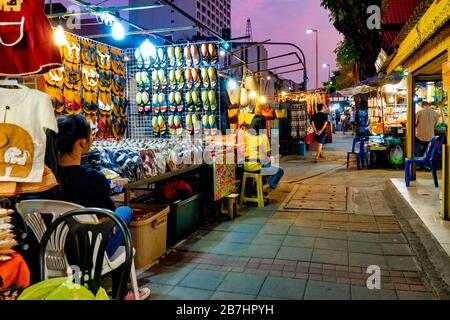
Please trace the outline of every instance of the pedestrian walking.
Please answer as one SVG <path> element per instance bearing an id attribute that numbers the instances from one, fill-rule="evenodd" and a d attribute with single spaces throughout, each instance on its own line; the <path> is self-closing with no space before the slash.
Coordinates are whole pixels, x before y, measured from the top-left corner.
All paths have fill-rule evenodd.
<path id="1" fill-rule="evenodd" d="M 326 142 L 327 134 L 326 130 L 328 122 L 328 116 L 323 112 L 324 106 L 323 104 L 318 104 L 317 107 L 318 112 L 314 114 L 311 118 L 311 124 L 314 131 L 314 138 L 318 145 L 317 152 L 315 158 L 316 163 L 323 155 L 323 146 Z"/>
<path id="2" fill-rule="evenodd" d="M 416 114 L 416 121 L 415 125 L 416 129 L 416 155 L 422 157 L 428 145 L 430 140 L 435 136 L 435 128 L 438 123 L 440 119 L 440 115 L 432 109 L 432 104 L 425 101 L 422 104 L 422 110 Z"/>

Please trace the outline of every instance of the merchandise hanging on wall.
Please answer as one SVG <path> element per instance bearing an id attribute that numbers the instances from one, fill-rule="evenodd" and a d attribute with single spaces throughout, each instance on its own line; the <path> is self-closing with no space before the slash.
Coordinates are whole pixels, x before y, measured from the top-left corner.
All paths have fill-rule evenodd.
<path id="1" fill-rule="evenodd" d="M 131 100 L 129 125 L 130 137 L 134 138 L 155 137 L 160 137 L 164 138 L 185 135 L 216 135 L 220 129 L 220 89 L 218 77 L 218 61 L 217 42 L 158 47 L 155 57 L 146 56 L 146 52 L 142 52 L 141 48 L 127 50 L 126 54 L 131 58 L 127 65 L 129 91 Z"/>
<path id="2" fill-rule="evenodd" d="M 46 91 L 50 94 L 55 114 L 60 115 L 83 114 L 90 124 L 93 133 L 96 139 L 120 139 L 124 137 L 127 129 L 127 110 L 128 102 L 126 96 L 126 68 L 124 60 L 124 54 L 122 50 L 89 40 L 66 32 L 66 42 L 61 48 L 64 67 L 55 69 L 44 75 L 46 82 Z"/>
<path id="3" fill-rule="evenodd" d="M 2 58 L 0 61 L 0 76 L 25 76 L 45 73 L 52 69 L 61 67 L 61 57 L 58 48 L 53 40 L 53 31 L 44 11 L 45 0 L 16 0 L 14 1 L 0 1 L 0 50 L 2 53 Z"/>

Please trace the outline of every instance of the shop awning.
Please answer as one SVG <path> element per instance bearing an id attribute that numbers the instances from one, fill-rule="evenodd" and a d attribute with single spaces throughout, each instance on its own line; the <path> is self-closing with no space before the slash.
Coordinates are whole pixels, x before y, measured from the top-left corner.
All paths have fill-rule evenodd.
<path id="1" fill-rule="evenodd" d="M 395 72 L 390 75 L 373 77 L 362 81 L 356 86 L 341 90 L 336 91 L 340 94 L 347 97 L 354 96 L 360 94 L 366 94 L 377 90 L 377 88 L 390 84 L 393 85 L 400 83 L 404 77 L 404 73 L 400 72 Z"/>

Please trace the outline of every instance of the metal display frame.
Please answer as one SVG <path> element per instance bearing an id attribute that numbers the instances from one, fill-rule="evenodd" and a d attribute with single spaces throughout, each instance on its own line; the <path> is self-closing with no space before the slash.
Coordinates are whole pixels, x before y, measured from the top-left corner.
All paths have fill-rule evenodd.
<path id="1" fill-rule="evenodd" d="M 211 90 L 211 88 L 205 89 L 202 84 L 200 88 L 190 89 L 185 88 L 178 90 L 172 90 L 169 85 L 164 89 L 154 90 L 151 75 L 153 70 L 161 70 L 152 65 L 148 68 L 138 68 L 135 56 L 135 52 L 137 48 L 129 48 L 125 50 L 125 54 L 128 58 L 127 64 L 127 90 L 129 101 L 127 116 L 128 124 L 127 137 L 133 139 L 154 138 L 175 139 L 179 137 L 189 137 L 202 138 L 210 135 L 205 135 L 203 131 L 202 117 L 205 115 L 215 115 L 217 132 L 221 134 L 222 128 L 221 85 L 219 72 L 221 68 L 221 63 L 204 65 L 200 47 L 204 44 L 216 44 L 218 57 L 221 43 L 217 41 L 203 41 L 201 42 L 190 42 L 172 45 L 157 46 L 156 50 L 163 48 L 167 54 L 167 48 L 178 46 L 182 48 L 189 45 L 196 45 L 198 49 L 201 65 L 199 68 L 212 66 L 216 68 L 217 84 L 215 89 L 217 101 L 217 107 L 215 111 L 205 111 L 202 104 L 201 111 L 195 111 L 191 112 L 186 109 L 185 93 L 189 91 L 198 91 L 201 99 L 202 92 Z M 182 95 L 182 99 L 184 106 L 183 112 L 172 112 L 168 109 L 165 113 L 155 113 L 152 106 L 150 112 L 139 112 L 136 100 L 136 95 L 139 91 L 135 78 L 136 72 L 147 71 L 150 81 L 150 89 L 146 90 L 149 94 L 150 105 L 154 93 L 161 92 L 165 94 L 167 103 L 169 93 L 179 91 Z M 201 124 L 201 133 L 192 135 L 187 132 L 186 127 L 186 114 L 196 114 Z M 181 118 L 181 124 L 183 128 L 183 135 L 171 135 L 169 132 L 168 117 L 171 115 L 179 115 Z M 157 137 L 153 134 L 152 121 L 154 116 L 162 115 L 165 121 L 167 128 L 166 134 Z M 188 67 L 184 64 L 180 67 L 171 67 L 167 61 L 167 66 L 164 68 L 166 79 L 169 80 L 169 70 L 182 69 L 183 78 L 186 84 L 184 77 L 184 70 L 195 67 Z M 201 77 L 200 80 L 203 85 Z"/>

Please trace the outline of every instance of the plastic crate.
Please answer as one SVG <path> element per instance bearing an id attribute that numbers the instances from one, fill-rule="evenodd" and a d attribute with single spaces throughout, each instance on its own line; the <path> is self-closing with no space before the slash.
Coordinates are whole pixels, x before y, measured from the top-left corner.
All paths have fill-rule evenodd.
<path id="1" fill-rule="evenodd" d="M 171 247 L 190 236 L 193 233 L 198 230 L 204 213 L 203 196 L 201 193 L 182 201 L 178 201 L 171 204 L 171 209 L 169 214 L 168 227 L 168 234 L 167 243 L 168 247 Z"/>
<path id="2" fill-rule="evenodd" d="M 134 259 L 136 269 L 140 271 L 148 270 L 154 263 L 159 258 L 167 252 L 167 234 L 168 216 L 170 209 L 170 207 L 166 205 L 150 204 L 139 204 L 133 203 L 129 205 L 133 210 L 133 217 L 129 227 L 132 234 L 134 247 L 136 251 Z"/>

